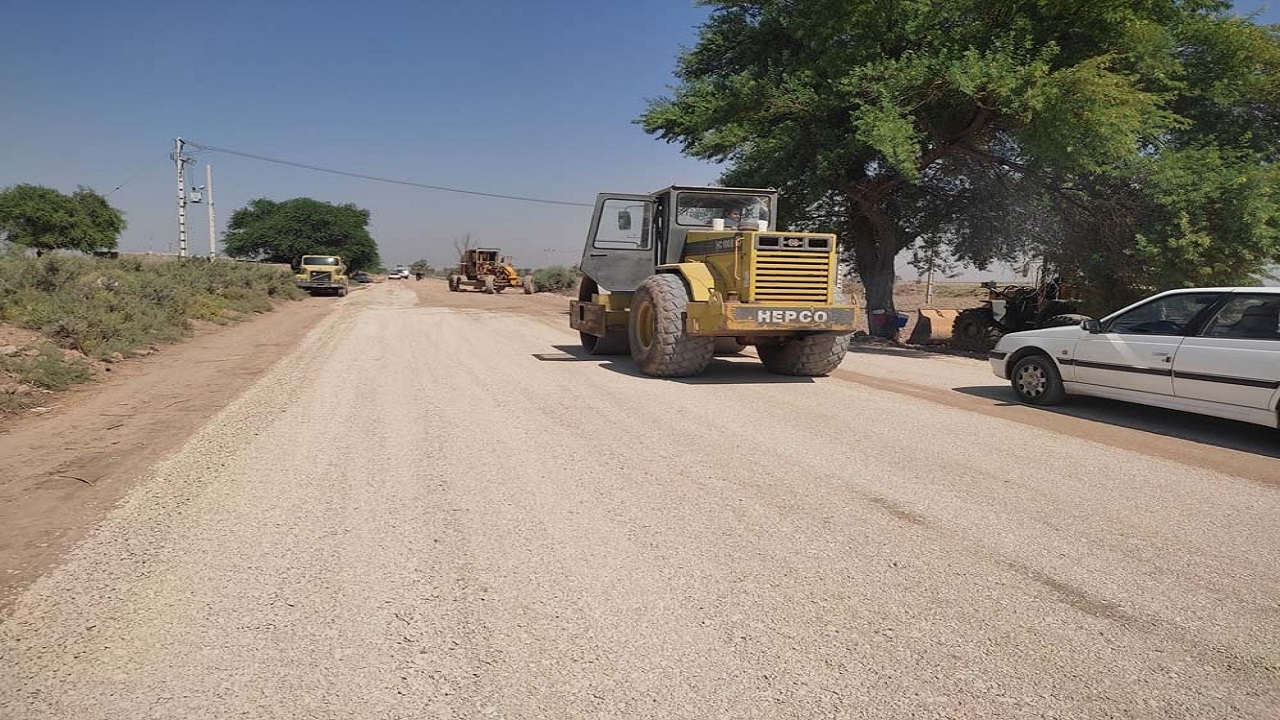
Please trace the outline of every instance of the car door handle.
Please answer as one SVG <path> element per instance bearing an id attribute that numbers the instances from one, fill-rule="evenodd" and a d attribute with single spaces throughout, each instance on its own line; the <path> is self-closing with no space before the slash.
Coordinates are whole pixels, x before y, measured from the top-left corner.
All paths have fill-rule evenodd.
<path id="1" fill-rule="evenodd" d="M 589 253 L 589 257 L 606 257 L 608 253 L 591 252 L 593 253 Z"/>

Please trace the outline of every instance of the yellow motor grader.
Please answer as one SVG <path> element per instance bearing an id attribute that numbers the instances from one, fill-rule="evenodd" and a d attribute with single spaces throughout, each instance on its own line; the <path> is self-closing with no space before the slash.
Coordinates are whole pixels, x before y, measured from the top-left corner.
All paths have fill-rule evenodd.
<path id="1" fill-rule="evenodd" d="M 525 294 L 531 294 L 535 291 L 533 275 L 520 276 L 518 272 L 512 265 L 510 256 L 501 256 L 501 250 L 492 248 L 468 248 L 463 251 L 460 258 L 458 272 L 447 277 L 450 291 L 458 292 L 466 288 L 478 290 L 488 294 L 499 293 L 508 288 L 522 288 Z"/>
<path id="2" fill-rule="evenodd" d="M 716 353 L 731 353 L 753 345 L 766 369 L 777 374 L 821 376 L 837 367 L 845 354 L 854 325 L 855 306 L 838 301 L 836 286 L 838 250 L 834 234 L 778 231 L 773 225 L 778 200 L 777 191 L 765 189 L 673 186 L 648 195 L 598 194 L 580 267 L 583 274 L 577 299 L 570 303 L 570 326 L 578 331 L 587 354 L 629 354 L 643 373 L 666 378 L 701 374 Z"/>

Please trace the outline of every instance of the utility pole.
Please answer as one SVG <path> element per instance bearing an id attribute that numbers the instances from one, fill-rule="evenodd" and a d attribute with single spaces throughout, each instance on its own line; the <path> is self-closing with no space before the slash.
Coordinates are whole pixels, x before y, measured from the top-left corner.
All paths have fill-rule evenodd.
<path id="1" fill-rule="evenodd" d="M 212 171 L 211 164 L 206 164 L 206 172 L 205 201 L 207 208 L 210 251 L 209 256 L 210 260 L 216 259 L 217 253 L 217 245 L 212 177 Z"/>
<path id="2" fill-rule="evenodd" d="M 187 164 L 194 162 L 194 159 L 187 157 L 183 154 L 184 141 L 180 138 L 175 138 L 175 151 L 170 156 L 175 162 L 177 173 L 177 189 L 179 241 L 179 257 L 188 257 L 186 225 L 186 208 L 187 204 L 185 180 L 185 169 Z"/>
<path id="3" fill-rule="evenodd" d="M 932 306 L 934 293 L 934 268 L 932 256 L 928 268 L 926 283 L 925 302 L 925 306 Z"/>

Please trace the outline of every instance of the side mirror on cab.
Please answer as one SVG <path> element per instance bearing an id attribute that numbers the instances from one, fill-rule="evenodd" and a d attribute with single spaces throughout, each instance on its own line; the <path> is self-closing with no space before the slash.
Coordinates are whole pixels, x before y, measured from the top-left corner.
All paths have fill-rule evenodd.
<path id="1" fill-rule="evenodd" d="M 1083 321 L 1080 326 L 1082 329 L 1092 334 L 1095 334 L 1103 332 L 1103 328 L 1101 322 L 1095 319 L 1088 319 Z"/>
<path id="2" fill-rule="evenodd" d="M 618 230 L 631 230 L 631 216 L 630 212 L 626 210 L 618 211 Z"/>

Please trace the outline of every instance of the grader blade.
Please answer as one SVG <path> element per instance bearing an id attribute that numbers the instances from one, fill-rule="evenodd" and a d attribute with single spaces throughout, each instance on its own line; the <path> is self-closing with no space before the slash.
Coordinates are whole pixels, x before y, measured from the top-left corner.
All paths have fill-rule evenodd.
<path id="1" fill-rule="evenodd" d="M 960 311 L 953 308 L 922 308 L 917 311 L 917 319 L 913 330 L 907 341 L 910 344 L 941 344 L 951 339 L 953 324 Z"/>

